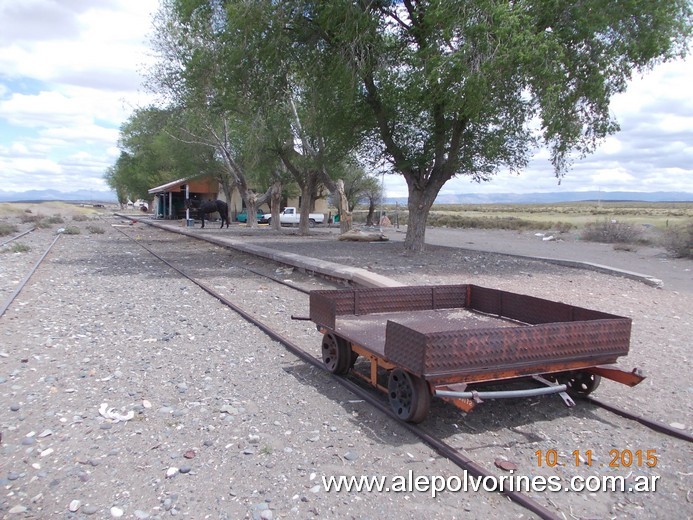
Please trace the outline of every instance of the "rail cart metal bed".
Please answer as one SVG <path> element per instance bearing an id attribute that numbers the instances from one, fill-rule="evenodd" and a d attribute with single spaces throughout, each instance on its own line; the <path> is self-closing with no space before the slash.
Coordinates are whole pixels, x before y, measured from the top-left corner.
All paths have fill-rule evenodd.
<path id="1" fill-rule="evenodd" d="M 629 351 L 631 319 L 543 299 L 469 284 L 438 286 L 417 286 L 369 289 L 314 291 L 310 293 L 310 318 L 324 334 L 322 344 L 322 357 L 327 370 L 340 375 L 349 373 L 360 355 L 370 362 L 370 371 L 354 370 L 354 374 L 387 393 L 392 409 L 402 420 L 420 423 L 428 414 L 431 395 L 447 399 L 467 412 L 484 399 L 506 398 L 558 393 L 570 407 L 574 404 L 569 395 L 587 395 L 597 387 L 602 376 L 633 386 L 645 378 L 636 370 L 629 372 L 610 365 Z M 482 383 L 531 378 L 543 384 L 538 388 L 492 392 L 478 390 Z M 379 382 L 386 371 L 388 375 L 387 386 Z"/>

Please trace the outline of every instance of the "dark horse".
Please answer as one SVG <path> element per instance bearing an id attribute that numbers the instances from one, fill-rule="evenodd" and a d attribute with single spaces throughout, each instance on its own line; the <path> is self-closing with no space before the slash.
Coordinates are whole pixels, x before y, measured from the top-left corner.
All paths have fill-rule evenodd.
<path id="1" fill-rule="evenodd" d="M 201 228 L 205 228 L 205 222 L 204 218 L 206 214 L 217 212 L 220 214 L 221 220 L 221 224 L 220 228 L 224 228 L 224 222 L 226 222 L 226 227 L 229 228 L 229 211 L 227 203 L 221 200 L 211 201 L 201 201 L 194 199 L 187 199 L 185 205 L 186 209 L 195 208 L 198 213 L 198 217 L 201 221 Z"/>

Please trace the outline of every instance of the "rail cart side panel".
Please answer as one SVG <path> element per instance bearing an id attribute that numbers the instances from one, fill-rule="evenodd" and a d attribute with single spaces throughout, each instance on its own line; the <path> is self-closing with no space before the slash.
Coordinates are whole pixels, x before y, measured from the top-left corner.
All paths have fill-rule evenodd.
<path id="1" fill-rule="evenodd" d="M 421 286 L 385 288 L 374 288 L 354 290 L 344 290 L 312 291 L 310 295 L 310 317 L 312 321 L 328 327 L 333 328 L 336 317 L 342 315 L 360 315 L 376 313 L 426 310 L 465 307 L 468 302 L 467 285 L 449 285 L 445 286 Z"/>
<path id="2" fill-rule="evenodd" d="M 621 318 L 614 315 L 535 297 L 494 289 L 471 285 L 470 307 L 475 310 L 516 320 L 525 323 L 534 324 Z"/>
<path id="3" fill-rule="evenodd" d="M 426 365 L 426 354 L 427 344 L 429 340 L 427 334 L 419 332 L 402 324 L 388 319 L 386 327 L 386 335 L 384 351 L 384 355 L 385 359 L 418 376 L 423 376 L 424 368 Z"/>
<path id="4" fill-rule="evenodd" d="M 335 321 L 337 313 L 337 300 L 336 295 L 327 295 L 325 291 L 312 291 L 309 295 L 309 315 L 311 320 L 318 325 L 334 330 L 335 326 Z M 352 297 L 350 301 L 354 301 Z"/>
<path id="5" fill-rule="evenodd" d="M 399 323 L 388 321 L 384 353 L 386 359 L 417 375 L 430 379 L 451 374 L 463 375 L 503 371 L 512 372 L 518 375 L 554 371 L 552 367 L 563 367 L 566 361 L 584 363 L 584 367 L 616 362 L 617 357 L 627 354 L 630 340 L 631 320 L 624 318 L 613 320 L 596 320 L 585 322 L 552 323 L 526 327 L 502 328 L 492 328 L 480 330 L 461 330 L 421 334 Z"/>

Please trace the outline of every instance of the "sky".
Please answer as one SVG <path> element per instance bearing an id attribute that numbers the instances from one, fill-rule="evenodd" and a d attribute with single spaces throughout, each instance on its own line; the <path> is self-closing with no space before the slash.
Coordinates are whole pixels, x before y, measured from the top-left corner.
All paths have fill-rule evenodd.
<path id="1" fill-rule="evenodd" d="M 0 0 L 0 191 L 17 192 L 40 189 L 52 189 L 64 192 L 83 190 L 103 191 L 108 189 L 103 177 L 108 167 L 114 164 L 119 154 L 117 146 L 119 127 L 137 107 L 145 106 L 151 99 L 142 86 L 142 73 L 153 60 L 149 42 L 152 32 L 152 16 L 158 6 L 158 0 Z M 611 109 L 622 130 L 606 140 L 595 153 L 576 163 L 558 185 L 546 153 L 540 150 L 528 167 L 518 176 L 501 173 L 488 183 L 476 184 L 463 177 L 452 179 L 440 193 L 514 193 L 590 191 L 693 192 L 693 96 L 689 95 L 693 81 L 693 63 L 693 58 L 659 66 L 642 77 L 634 77 L 627 92 L 612 99 Z M 396 175 L 385 175 L 386 197 L 405 197 L 407 192 L 403 179 Z"/>

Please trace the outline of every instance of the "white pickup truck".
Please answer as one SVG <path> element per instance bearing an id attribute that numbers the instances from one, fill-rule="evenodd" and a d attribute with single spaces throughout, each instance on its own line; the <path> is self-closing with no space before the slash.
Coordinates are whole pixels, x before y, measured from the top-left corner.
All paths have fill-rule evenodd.
<path id="1" fill-rule="evenodd" d="M 299 224 L 300 220 L 300 214 L 295 207 L 285 207 L 281 213 L 280 211 L 280 221 L 281 225 L 290 225 Z M 309 226 L 313 226 L 316 224 L 320 224 L 324 223 L 324 214 L 320 213 L 309 213 Z M 271 223 L 271 214 L 266 214 L 265 217 L 268 223 Z"/>

